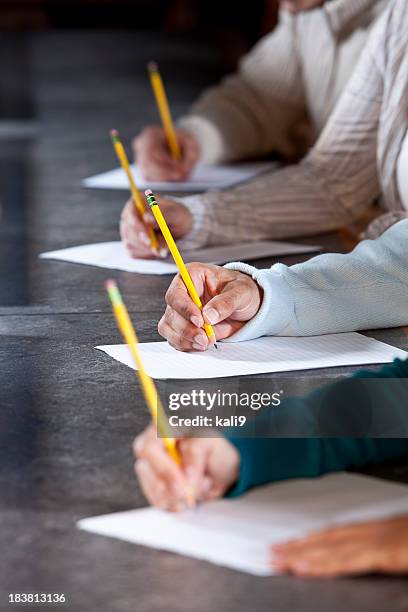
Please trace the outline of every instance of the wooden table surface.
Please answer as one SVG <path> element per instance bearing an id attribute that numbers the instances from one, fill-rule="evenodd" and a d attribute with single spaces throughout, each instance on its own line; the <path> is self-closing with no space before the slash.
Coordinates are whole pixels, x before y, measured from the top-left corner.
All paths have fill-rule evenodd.
<path id="1" fill-rule="evenodd" d="M 83 517 L 142 506 L 145 502 L 132 473 L 131 441 L 149 420 L 131 371 L 94 350 L 93 346 L 118 342 L 118 335 L 102 285 L 107 273 L 103 269 L 37 259 L 41 251 L 118 238 L 118 219 L 124 197 L 121 193 L 82 190 L 80 179 L 115 166 L 107 131 L 116 126 L 126 140 L 156 115 L 144 69 L 145 61 L 155 56 L 165 72 L 175 115 L 183 113 L 202 87 L 218 78 L 216 58 L 212 51 L 199 44 L 144 34 L 69 31 L 4 38 L 0 45 L 3 54 L 12 53 L 18 70 L 0 72 L 1 89 L 12 85 L 17 109 L 28 109 L 37 131 L 34 138 L 0 141 L 0 200 L 3 210 L 0 239 L 0 546 L 2 559 L 0 577 L 0 610 L 6 610 L 8 592 L 65 592 L 68 601 L 64 609 L 80 612 L 224 611 L 271 610 L 278 612 L 408 610 L 408 593 L 404 579 L 367 577 L 356 580 L 307 582 L 286 577 L 258 578 L 193 560 L 77 531 L 74 522 Z M 169 281 L 168 277 L 149 277 L 115 272 L 143 341 L 158 340 L 157 323 L 163 309 L 163 297 Z M 373 335 L 407 350 L 408 344 L 406 329 L 376 331 Z M 407 461 L 379 471 L 408 481 Z M 343 250 L 344 245 L 337 235 L 317 239 L 328 249 Z M 342 376 L 356 368 L 318 371 L 320 377 Z M 25 78 L 19 78 L 18 66 L 24 65 Z M 302 259 L 286 258 L 288 264 Z"/>

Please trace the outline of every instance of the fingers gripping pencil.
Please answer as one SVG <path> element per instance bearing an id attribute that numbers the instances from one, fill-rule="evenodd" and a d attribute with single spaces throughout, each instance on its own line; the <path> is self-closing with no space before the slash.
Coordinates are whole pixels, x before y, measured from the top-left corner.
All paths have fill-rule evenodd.
<path id="1" fill-rule="evenodd" d="M 120 163 L 128 179 L 133 201 L 142 221 L 145 213 L 145 208 L 142 196 L 136 186 L 125 150 L 118 134 L 117 130 L 111 130 L 111 137 L 113 145 Z M 147 228 L 150 240 L 150 245 L 153 253 L 157 254 L 158 250 L 158 243 L 156 235 L 152 227 L 148 226 Z"/>
<path id="2" fill-rule="evenodd" d="M 181 154 L 179 143 L 176 134 L 167 97 L 161 76 L 156 62 L 148 62 L 148 68 L 151 84 L 154 94 L 163 126 L 171 153 L 175 160 L 180 160 Z"/>
<path id="3" fill-rule="evenodd" d="M 111 301 L 114 314 L 119 328 L 131 352 L 137 366 L 137 372 L 146 402 L 149 408 L 153 422 L 156 424 L 158 431 L 163 438 L 163 441 L 168 452 L 176 463 L 180 464 L 181 460 L 176 445 L 176 440 L 172 437 L 166 416 L 154 382 L 147 373 L 144 367 L 138 347 L 138 339 L 127 310 L 115 281 L 109 279 L 105 284 L 109 297 Z"/>
<path id="4" fill-rule="evenodd" d="M 197 307 L 202 311 L 203 305 L 179 251 L 168 226 L 158 204 L 152 191 L 149 189 L 145 191 L 145 193 L 148 203 L 158 224 L 169 249 L 178 268 L 181 277 L 191 298 Z M 203 328 L 211 342 L 214 342 L 215 348 L 218 348 L 215 342 L 215 334 L 211 325 L 204 323 Z"/>

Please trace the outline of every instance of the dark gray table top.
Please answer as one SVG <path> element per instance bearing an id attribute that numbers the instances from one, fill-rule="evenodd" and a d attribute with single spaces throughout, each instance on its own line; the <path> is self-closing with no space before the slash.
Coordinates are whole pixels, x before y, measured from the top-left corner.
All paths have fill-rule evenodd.
<path id="1" fill-rule="evenodd" d="M 148 415 L 131 371 L 94 350 L 95 345 L 120 341 L 102 285 L 110 272 L 95 268 L 37 259 L 39 251 L 117 238 L 117 221 L 123 198 L 119 193 L 85 191 L 79 186 L 82 178 L 115 165 L 106 131 L 115 125 L 127 136 L 155 116 L 143 70 L 144 61 L 154 55 L 172 76 L 171 96 L 179 114 L 202 86 L 216 77 L 215 56 L 201 45 L 126 33 L 60 32 L 2 41 L 6 50 L 22 44 L 31 79 L 22 99 L 30 95 L 39 127 L 36 140 L 0 144 L 0 198 L 4 209 L 0 237 L 0 488 L 1 610 L 6 609 L 7 592 L 65 592 L 68 602 L 65 609 L 76 611 L 122 612 L 240 610 L 313 611 L 317 610 L 366 611 L 391 609 L 408 610 L 406 580 L 395 578 L 365 578 L 353 580 L 307 582 L 286 577 L 257 578 L 201 562 L 77 531 L 74 524 L 79 518 L 141 506 L 145 503 L 132 472 L 131 441 L 148 422 Z M 157 323 L 169 277 L 147 277 L 115 272 L 143 341 L 158 340 Z M 407 350 L 408 337 L 404 329 L 372 332 L 374 336 Z M 379 471 L 408 481 L 406 463 Z M 328 248 L 343 248 L 336 236 L 318 238 Z M 343 375 L 354 368 L 320 371 L 321 376 Z"/>

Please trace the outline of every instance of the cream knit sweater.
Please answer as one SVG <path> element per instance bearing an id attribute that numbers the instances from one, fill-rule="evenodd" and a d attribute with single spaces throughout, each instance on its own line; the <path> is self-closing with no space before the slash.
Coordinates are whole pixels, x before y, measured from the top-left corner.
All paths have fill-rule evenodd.
<path id="1" fill-rule="evenodd" d="M 195 135 L 200 144 L 202 160 L 211 163 L 263 155 L 275 151 L 289 157 L 298 156 L 305 152 L 305 144 L 300 135 L 300 128 L 308 120 L 315 138 L 319 135 L 352 73 L 375 19 L 388 4 L 388 0 L 329 0 L 320 8 L 293 16 L 282 9 L 278 26 L 275 31 L 264 37 L 240 63 L 237 73 L 226 78 L 221 84 L 206 91 L 194 105 L 190 115 L 180 120 L 179 125 Z"/>
<path id="2" fill-rule="evenodd" d="M 408 32 L 401 23 L 408 18 L 408 4 L 406 0 L 390 0 L 382 16 L 378 19 L 350 80 L 315 146 L 301 163 L 265 174 L 247 183 L 225 191 L 213 191 L 183 199 L 183 203 L 191 210 L 194 218 L 193 230 L 182 241 L 182 248 L 197 248 L 205 245 L 234 244 L 241 242 L 311 235 L 321 232 L 336 230 L 360 217 L 382 194 L 384 207 L 389 213 L 371 226 L 371 237 L 406 214 L 399 195 L 397 180 L 397 162 L 407 130 L 408 68 L 407 38 Z M 334 0 L 326 6 L 340 6 L 340 0 Z"/>

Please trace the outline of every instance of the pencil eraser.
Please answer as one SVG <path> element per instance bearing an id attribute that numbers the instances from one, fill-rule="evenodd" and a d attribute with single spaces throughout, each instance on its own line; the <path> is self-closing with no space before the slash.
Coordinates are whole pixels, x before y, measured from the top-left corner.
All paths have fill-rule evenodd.
<path id="1" fill-rule="evenodd" d="M 116 129 L 112 129 L 110 132 L 110 135 L 113 137 L 117 137 L 118 135 L 118 131 Z"/>
<path id="2" fill-rule="evenodd" d="M 151 189 L 146 189 L 145 191 L 145 195 L 148 196 L 153 195 L 153 193 Z"/>
<path id="3" fill-rule="evenodd" d="M 147 65 L 149 72 L 154 72 L 158 71 L 158 64 L 154 61 L 149 61 Z"/>
<path id="4" fill-rule="evenodd" d="M 112 288 L 116 286 L 116 284 L 115 280 L 111 279 L 109 279 L 105 281 L 105 285 L 106 289 L 108 289 Z"/>

